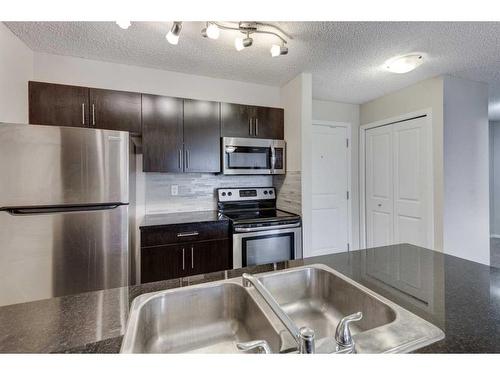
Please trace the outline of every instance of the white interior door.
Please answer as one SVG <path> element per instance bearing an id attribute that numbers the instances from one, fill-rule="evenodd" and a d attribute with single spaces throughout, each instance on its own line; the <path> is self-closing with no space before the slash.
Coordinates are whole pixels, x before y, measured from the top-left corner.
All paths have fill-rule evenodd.
<path id="1" fill-rule="evenodd" d="M 392 125 L 394 140 L 394 210 L 395 214 L 394 223 L 394 243 L 410 243 L 421 246 L 433 246 L 430 242 L 432 230 L 430 227 L 429 202 L 431 195 L 429 190 L 432 185 L 429 180 L 431 178 L 428 158 L 430 153 L 427 134 L 426 117 L 404 121 Z"/>
<path id="2" fill-rule="evenodd" d="M 382 126 L 384 127 L 373 128 L 366 131 L 365 140 L 366 149 L 365 154 L 366 182 L 366 241 L 367 247 L 374 247 L 381 246 L 393 243 L 394 235 L 393 226 L 394 228 L 393 217 L 394 208 L 393 199 L 393 154 L 392 149 L 393 141 L 392 126 Z"/>
<path id="3" fill-rule="evenodd" d="M 312 255 L 313 256 L 345 251 L 348 249 L 349 233 L 348 199 L 347 195 L 348 187 L 348 162 L 347 127 L 339 127 L 315 125 L 313 129 L 312 160 Z"/>
<path id="4" fill-rule="evenodd" d="M 366 243 L 367 247 L 382 246 L 397 243 L 410 243 L 421 246 L 432 247 L 432 180 L 430 160 L 431 156 L 431 145 L 428 133 L 426 117 L 422 117 L 376 128 L 368 129 L 365 133 L 365 175 Z"/>

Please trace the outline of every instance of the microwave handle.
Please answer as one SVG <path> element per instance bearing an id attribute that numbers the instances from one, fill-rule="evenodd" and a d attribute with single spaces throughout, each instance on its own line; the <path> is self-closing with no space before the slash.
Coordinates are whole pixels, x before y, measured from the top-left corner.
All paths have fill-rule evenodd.
<path id="1" fill-rule="evenodd" d="M 274 173 L 275 169 L 276 158 L 275 147 L 273 146 L 271 146 L 271 172 Z"/>

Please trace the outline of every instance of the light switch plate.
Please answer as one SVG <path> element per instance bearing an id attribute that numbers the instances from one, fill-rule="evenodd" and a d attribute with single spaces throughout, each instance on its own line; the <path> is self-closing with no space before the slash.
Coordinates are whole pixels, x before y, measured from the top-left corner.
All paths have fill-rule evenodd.
<path id="1" fill-rule="evenodd" d="M 171 195 L 173 196 L 177 196 L 178 194 L 178 185 L 171 185 Z"/>

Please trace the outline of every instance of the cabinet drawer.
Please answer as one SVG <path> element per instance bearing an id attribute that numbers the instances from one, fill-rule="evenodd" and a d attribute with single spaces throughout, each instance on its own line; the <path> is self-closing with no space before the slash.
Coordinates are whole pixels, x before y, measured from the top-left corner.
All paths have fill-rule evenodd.
<path id="1" fill-rule="evenodd" d="M 182 224 L 175 224 L 166 226 L 151 228 L 141 228 L 141 247 L 155 246 L 188 242 L 194 242 L 207 240 L 224 239 L 229 238 L 229 224 L 226 220 L 219 222 L 198 223 Z"/>

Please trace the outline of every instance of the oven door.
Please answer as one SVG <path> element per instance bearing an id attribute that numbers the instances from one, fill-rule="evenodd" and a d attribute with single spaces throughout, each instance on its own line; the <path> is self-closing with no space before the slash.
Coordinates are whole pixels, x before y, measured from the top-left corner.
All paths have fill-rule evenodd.
<path id="1" fill-rule="evenodd" d="M 262 228 L 256 231 L 239 232 L 236 227 L 233 236 L 233 269 L 249 266 L 272 263 L 302 258 L 302 237 L 300 224 L 291 227 L 281 228 L 261 230 Z"/>

